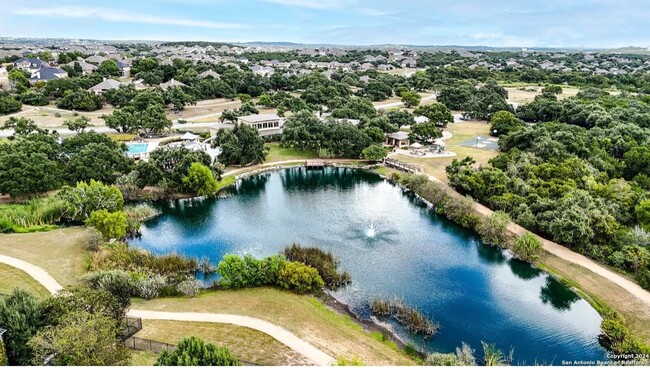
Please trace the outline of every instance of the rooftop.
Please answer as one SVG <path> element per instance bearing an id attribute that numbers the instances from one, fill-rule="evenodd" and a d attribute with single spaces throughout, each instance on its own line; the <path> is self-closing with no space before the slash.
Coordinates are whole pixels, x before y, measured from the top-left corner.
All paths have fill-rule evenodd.
<path id="1" fill-rule="evenodd" d="M 279 120 L 280 118 L 278 115 L 274 114 L 259 114 L 257 115 L 253 115 L 243 116 L 239 117 L 239 120 L 246 123 L 254 123 Z"/>

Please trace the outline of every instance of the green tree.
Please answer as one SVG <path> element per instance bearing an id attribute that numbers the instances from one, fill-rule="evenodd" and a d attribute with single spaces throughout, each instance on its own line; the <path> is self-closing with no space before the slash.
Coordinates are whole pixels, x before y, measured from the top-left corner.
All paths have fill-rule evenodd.
<path id="1" fill-rule="evenodd" d="M 85 222 L 86 225 L 94 227 L 99 231 L 106 240 L 113 239 L 123 239 L 126 237 L 127 229 L 127 219 L 126 214 L 122 211 L 112 212 L 102 209 L 91 213 L 89 218 Z"/>
<path id="2" fill-rule="evenodd" d="M 11 84 L 12 88 L 19 92 L 24 92 L 29 86 L 29 76 L 25 75 L 20 69 L 15 68 L 8 72 L 8 79 Z"/>
<path id="3" fill-rule="evenodd" d="M 119 325 L 117 321 L 100 314 L 94 314 L 84 311 L 77 311 L 64 315 L 56 325 L 48 326 L 39 332 L 29 341 L 28 345 L 34 352 L 34 357 L 32 361 L 33 365 L 42 365 L 46 358 L 54 354 L 53 361 L 54 365 L 93 366 L 101 366 L 124 365 L 128 364 L 129 356 L 128 351 L 117 336 L 119 332 Z"/>
<path id="4" fill-rule="evenodd" d="M 437 126 L 445 127 L 449 123 L 453 123 L 453 116 L 448 108 L 444 104 L 440 103 L 435 103 L 431 104 L 425 105 L 420 106 L 413 111 L 416 116 L 423 116 L 429 119 L 429 122 L 433 123 Z"/>
<path id="5" fill-rule="evenodd" d="M 173 86 L 164 92 L 165 103 L 172 105 L 174 109 L 179 111 L 184 110 L 185 105 L 191 105 L 196 103 L 196 98 L 192 95 L 185 92 L 181 87 L 177 86 Z"/>
<path id="6" fill-rule="evenodd" d="M 0 326 L 7 330 L 3 338 L 5 343 L 6 353 L 9 365 L 30 365 L 33 357 L 33 350 L 26 344 L 45 324 L 42 308 L 34 296 L 23 290 L 19 289 L 15 289 L 10 295 L 0 296 Z"/>
<path id="7" fill-rule="evenodd" d="M 499 136 L 504 135 L 517 130 L 525 128 L 525 124 L 512 113 L 508 111 L 498 111 L 493 115 L 491 120 L 490 135 L 495 136 Z"/>
<path id="8" fill-rule="evenodd" d="M 104 97 L 84 90 L 66 90 L 63 95 L 62 98 L 57 101 L 57 107 L 63 109 L 87 111 L 94 111 L 102 108 L 104 103 Z"/>
<path id="9" fill-rule="evenodd" d="M 105 92 L 104 96 L 105 96 L 107 102 L 113 106 L 120 108 L 128 105 L 135 97 L 137 93 L 134 84 L 129 84 L 127 85 L 121 85 L 116 89 L 111 89 Z"/>
<path id="10" fill-rule="evenodd" d="M 58 194 L 66 203 L 66 217 L 76 221 L 84 221 L 89 218 L 92 212 L 102 210 L 106 210 L 109 212 L 114 212 L 122 210 L 124 201 L 121 193 L 117 187 L 106 185 L 100 182 L 91 179 L 89 183 L 82 182 L 77 183 L 76 187 L 64 187 Z"/>
<path id="11" fill-rule="evenodd" d="M 527 231 L 516 239 L 513 244 L 512 250 L 517 257 L 527 261 L 532 262 L 536 261 L 542 248 L 542 245 L 539 239 L 532 233 Z"/>
<path id="12" fill-rule="evenodd" d="M 77 132 L 82 132 L 91 125 L 89 124 L 90 120 L 91 119 L 85 116 L 80 116 L 79 118 L 66 120 L 63 124 L 63 126 L 67 127 L 69 130 Z"/>
<path id="13" fill-rule="evenodd" d="M 10 114 L 22 110 L 22 102 L 10 96 L 4 96 L 0 95 L 0 115 Z"/>
<path id="14" fill-rule="evenodd" d="M 635 212 L 638 222 L 641 227 L 647 231 L 650 231 L 650 198 L 649 200 L 645 200 L 639 203 L 639 205 L 635 207 Z"/>
<path id="15" fill-rule="evenodd" d="M 371 161 L 375 162 L 383 160 L 387 155 L 387 150 L 383 147 L 377 144 L 373 144 L 363 150 L 361 154 L 361 158 Z"/>
<path id="16" fill-rule="evenodd" d="M 35 106 L 46 106 L 49 102 L 46 96 L 42 93 L 37 91 L 30 90 L 20 94 L 18 97 L 23 104 Z"/>
<path id="17" fill-rule="evenodd" d="M 243 104 L 247 103 L 252 101 L 252 97 L 248 94 L 241 93 L 237 95 L 237 97 L 241 102 Z"/>
<path id="18" fill-rule="evenodd" d="M 442 132 L 437 127 L 435 123 L 431 122 L 425 122 L 423 123 L 419 123 L 412 126 L 411 127 L 412 134 L 424 141 L 430 141 L 430 140 L 442 137 Z"/>
<path id="19" fill-rule="evenodd" d="M 508 248 L 508 241 L 507 226 L 510 222 L 510 218 L 508 214 L 501 211 L 496 211 L 489 216 L 483 219 L 478 226 L 477 231 L 480 234 L 482 241 L 488 244 L 504 248 Z"/>
<path id="20" fill-rule="evenodd" d="M 233 355 L 227 347 L 220 347 L 206 342 L 195 336 L 181 339 L 172 351 L 164 350 L 157 359 L 155 366 L 240 366 L 238 358 Z"/>
<path id="21" fill-rule="evenodd" d="M 386 115 L 392 125 L 393 124 L 399 128 L 403 126 L 410 126 L 415 124 L 414 116 L 408 110 L 402 109 L 391 109 Z"/>
<path id="22" fill-rule="evenodd" d="M 251 163 L 263 163 L 269 150 L 264 145 L 264 141 L 259 135 L 256 129 L 244 124 L 238 124 L 231 130 L 220 129 L 216 139 L 222 150 L 220 157 L 221 162 L 228 164 L 243 165 Z"/>
<path id="23" fill-rule="evenodd" d="M 267 107 L 271 107 L 272 106 L 272 102 L 270 96 L 267 94 L 262 94 L 258 99 L 257 104 L 261 106 Z"/>
<path id="24" fill-rule="evenodd" d="M 401 102 L 408 108 L 410 108 L 419 105 L 421 100 L 421 96 L 416 92 L 406 91 L 408 92 L 403 92 L 401 97 Z"/>
<path id="25" fill-rule="evenodd" d="M 96 73 L 105 77 L 117 77 L 121 75 L 121 72 L 117 64 L 114 60 L 109 59 L 101 62 L 95 72 Z"/>
<path id="26" fill-rule="evenodd" d="M 212 195 L 217 192 L 218 185 L 211 170 L 207 167 L 197 162 L 193 162 L 190 167 L 187 174 L 183 179 L 183 183 L 186 189 L 200 196 L 207 196 Z"/>

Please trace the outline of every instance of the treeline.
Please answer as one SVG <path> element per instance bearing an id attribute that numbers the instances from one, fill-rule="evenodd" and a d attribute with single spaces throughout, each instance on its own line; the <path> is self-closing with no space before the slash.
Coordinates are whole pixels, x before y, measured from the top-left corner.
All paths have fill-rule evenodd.
<path id="1" fill-rule="evenodd" d="M 646 96 L 633 97 L 625 95 L 615 97 L 588 90 L 573 98 L 560 102 L 547 95 L 517 110 L 517 116 L 527 121 L 535 111 L 544 121 L 555 115 L 556 121 L 528 126 L 521 123 L 511 125 L 508 134 L 502 135 L 499 144 L 502 152 L 485 167 L 475 168 L 472 159 L 456 160 L 447 168 L 450 184 L 461 193 L 469 195 L 494 209 L 509 213 L 516 222 L 527 228 L 599 261 L 630 273 L 642 287 L 650 288 L 650 172 L 650 126 L 646 123 L 650 109 Z M 558 110 L 537 109 L 539 105 L 552 103 Z"/>

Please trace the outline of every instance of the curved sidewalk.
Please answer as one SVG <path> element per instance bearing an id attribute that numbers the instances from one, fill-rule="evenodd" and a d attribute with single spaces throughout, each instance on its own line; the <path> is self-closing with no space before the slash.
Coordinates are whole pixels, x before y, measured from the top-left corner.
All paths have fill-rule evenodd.
<path id="1" fill-rule="evenodd" d="M 335 362 L 334 358 L 325 353 L 281 327 L 260 319 L 245 316 L 225 314 L 182 312 L 172 312 L 141 310 L 131 310 L 127 313 L 130 316 L 144 319 L 159 320 L 190 321 L 194 322 L 225 323 L 253 329 L 267 334 L 310 360 L 317 365 L 328 366 Z M 37 266 L 13 257 L 0 255 L 0 263 L 22 270 L 46 288 L 50 293 L 54 294 L 64 288 L 55 279 L 44 270 Z"/>

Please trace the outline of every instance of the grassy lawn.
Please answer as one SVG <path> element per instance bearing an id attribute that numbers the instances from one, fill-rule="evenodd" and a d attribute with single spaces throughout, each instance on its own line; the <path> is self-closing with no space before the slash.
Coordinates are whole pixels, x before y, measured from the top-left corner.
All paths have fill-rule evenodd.
<path id="1" fill-rule="evenodd" d="M 610 281 L 580 266 L 560 258 L 554 255 L 544 252 L 538 263 L 576 284 L 581 289 L 585 291 L 591 296 L 603 302 L 608 306 L 618 311 L 625 317 L 631 330 L 638 339 L 646 344 L 650 344 L 650 311 L 644 303 L 636 298 L 631 296 L 627 291 Z"/>
<path id="2" fill-rule="evenodd" d="M 159 356 L 155 353 L 142 351 L 134 350 L 130 350 L 130 355 L 131 355 L 129 363 L 132 366 L 153 366 Z"/>
<path id="3" fill-rule="evenodd" d="M 46 232 L 23 234 L 8 234 L 0 236 L 0 254 L 17 258 L 36 265 L 44 269 L 60 283 L 65 286 L 75 283 L 81 275 L 85 273 L 88 254 L 85 248 L 85 240 L 89 233 L 84 227 L 71 227 Z"/>
<path id="4" fill-rule="evenodd" d="M 318 158 L 317 153 L 304 151 L 300 151 L 293 148 L 284 148 L 280 147 L 279 143 L 269 143 L 265 145 L 271 150 L 268 153 L 265 163 L 277 162 L 280 161 L 300 159 L 311 159 Z"/>
<path id="5" fill-rule="evenodd" d="M 236 180 L 234 176 L 223 176 L 222 179 L 223 180 L 217 181 L 217 190 L 219 190 L 228 186 L 234 183 Z"/>
<path id="6" fill-rule="evenodd" d="M 50 293 L 30 276 L 21 270 L 12 267 L 4 264 L 0 264 L 0 294 L 9 294 L 16 288 L 20 288 L 36 296 L 40 301 L 50 296 Z"/>
<path id="7" fill-rule="evenodd" d="M 336 313 L 326 307 L 314 297 L 299 295 L 271 288 L 256 288 L 231 291 L 220 291 L 207 293 L 192 299 L 182 298 L 163 298 L 150 301 L 135 299 L 132 308 L 168 311 L 206 312 L 214 312 L 244 315 L 260 318 L 283 327 L 333 356 L 358 357 L 367 365 L 413 365 L 413 361 L 401 352 L 383 342 L 378 341 L 347 316 Z"/>
<path id="8" fill-rule="evenodd" d="M 136 334 L 137 337 L 175 344 L 183 337 L 196 336 L 200 337 L 207 342 L 228 347 L 235 356 L 242 360 L 262 365 L 280 366 L 285 365 L 306 365 L 310 364 L 300 355 L 271 337 L 261 332 L 247 328 L 226 324 L 177 321 L 153 320 L 147 320 L 143 322 L 143 329 Z"/>

